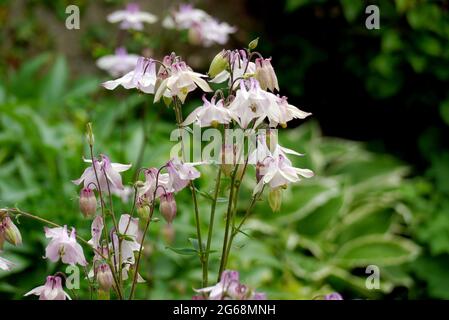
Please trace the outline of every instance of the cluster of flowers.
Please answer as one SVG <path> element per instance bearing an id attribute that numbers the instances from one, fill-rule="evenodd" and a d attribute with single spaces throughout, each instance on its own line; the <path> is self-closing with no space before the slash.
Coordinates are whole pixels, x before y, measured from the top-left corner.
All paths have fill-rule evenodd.
<path id="1" fill-rule="evenodd" d="M 220 22 L 201 9 L 195 8 L 191 5 L 181 4 L 177 10 L 172 11 L 170 15 L 166 16 L 161 25 L 167 29 L 188 30 L 188 37 L 191 44 L 209 47 L 214 44 L 218 44 L 223 45 L 228 42 L 230 34 L 234 33 L 237 29 L 224 22 Z M 126 30 L 135 30 L 142 31 L 145 23 L 153 24 L 159 20 L 153 13 L 141 11 L 137 3 L 129 3 L 124 10 L 119 10 L 108 15 L 107 20 L 111 23 L 120 23 L 120 28 Z M 106 71 L 113 77 L 121 76 L 132 70 L 137 65 L 138 56 L 134 54 L 128 54 L 125 48 L 119 46 L 113 54 L 104 56 L 97 60 L 97 66 Z"/>

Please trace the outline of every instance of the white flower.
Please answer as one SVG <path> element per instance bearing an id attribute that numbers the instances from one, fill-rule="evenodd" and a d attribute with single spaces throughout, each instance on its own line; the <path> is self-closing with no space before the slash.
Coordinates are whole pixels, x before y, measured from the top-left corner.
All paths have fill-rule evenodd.
<path id="1" fill-rule="evenodd" d="M 114 12 L 107 16 L 108 22 L 113 23 L 121 22 L 120 27 L 122 29 L 126 29 L 143 30 L 143 23 L 148 23 L 150 24 L 155 23 L 158 19 L 156 16 L 148 12 L 144 12 L 140 11 L 138 4 L 131 3 L 127 5 L 126 10 L 119 10 Z"/>
<path id="2" fill-rule="evenodd" d="M 87 262 L 84 256 L 83 250 L 80 244 L 77 243 L 76 238 L 76 232 L 74 227 L 69 235 L 68 233 L 67 226 L 62 227 L 50 228 L 45 227 L 45 236 L 52 239 L 48 245 L 47 245 L 45 257 L 49 259 L 50 261 L 55 262 L 59 261 L 60 258 L 63 263 L 73 265 L 78 264 L 82 266 L 86 266 Z"/>
<path id="3" fill-rule="evenodd" d="M 180 5 L 179 10 L 173 13 L 173 18 L 176 25 L 179 29 L 188 29 L 196 24 L 203 22 L 205 20 L 210 19 L 210 15 L 204 11 L 200 9 L 195 8 L 191 5 L 185 5 Z"/>
<path id="4" fill-rule="evenodd" d="M 115 80 L 111 80 L 103 83 L 102 85 L 109 90 L 113 90 L 120 85 L 126 89 L 132 89 L 136 88 L 145 93 L 151 94 L 155 94 L 155 87 L 157 79 L 156 68 L 156 62 L 151 59 L 143 57 L 139 57 L 136 65 L 134 69 L 123 76 Z"/>
<path id="5" fill-rule="evenodd" d="M 120 251 L 121 262 L 121 263 L 125 263 L 134 264 L 135 262 L 134 251 L 138 252 L 140 249 L 140 243 L 137 242 L 138 232 L 138 218 L 133 218 L 128 214 L 122 214 L 119 221 L 118 231 L 120 235 L 124 236 L 121 242 L 121 252 L 119 249 L 119 240 L 115 231 L 112 236 L 113 246 L 113 250 L 114 248 L 116 253 L 115 255 L 117 259 Z"/>
<path id="6" fill-rule="evenodd" d="M 107 55 L 102 57 L 98 59 L 96 63 L 99 68 L 104 70 L 108 72 L 111 76 L 116 77 L 122 76 L 131 71 L 136 67 L 139 56 L 134 54 L 128 54 L 124 47 L 116 48 L 115 54 L 111 55 Z"/>
<path id="7" fill-rule="evenodd" d="M 248 62 L 247 52 L 243 50 L 235 50 L 233 51 L 228 51 L 230 63 L 230 67 L 232 71 L 232 78 L 234 82 L 233 89 L 237 88 L 239 86 L 244 74 L 255 74 L 256 66 L 254 62 Z M 228 70 L 224 70 L 217 75 L 209 82 L 214 83 L 221 83 L 229 79 L 228 85 L 232 85 L 230 84 L 231 78 L 230 76 L 231 74 Z"/>
<path id="8" fill-rule="evenodd" d="M 102 216 L 96 216 L 93 221 L 91 227 L 91 233 L 92 239 L 87 242 L 92 246 L 92 247 L 96 249 L 101 248 L 100 245 L 100 241 L 104 225 Z"/>
<path id="9" fill-rule="evenodd" d="M 64 300 L 68 299 L 71 300 L 70 296 L 63 290 L 62 284 L 62 280 L 60 276 L 48 276 L 44 285 L 37 287 L 25 294 L 25 296 L 31 295 L 35 295 L 39 296 L 39 300 Z"/>
<path id="10" fill-rule="evenodd" d="M 181 162 L 178 158 L 174 158 L 167 162 L 167 169 L 169 176 L 168 188 L 167 192 L 177 192 L 181 190 L 187 186 L 191 181 L 196 179 L 200 176 L 200 172 L 193 167 L 199 163 L 185 163 Z"/>
<path id="11" fill-rule="evenodd" d="M 273 92 L 275 88 L 279 92 L 279 87 L 277 77 L 273 68 L 271 64 L 271 58 L 269 59 L 257 58 L 255 63 L 256 67 L 255 76 L 264 90 L 269 90 Z"/>
<path id="12" fill-rule="evenodd" d="M 104 155 L 101 155 L 101 160 L 94 159 L 95 171 L 92 165 L 85 170 L 79 179 L 71 181 L 78 185 L 84 182 L 84 188 L 96 188 L 97 184 L 97 175 L 101 190 L 106 193 L 108 192 L 108 185 L 111 192 L 114 193 L 118 190 L 123 190 L 124 188 L 120 174 L 120 173 L 129 169 L 132 166 L 118 163 L 111 163 L 108 157 Z M 92 163 L 92 160 L 85 159 L 84 161 L 88 163 Z"/>
<path id="13" fill-rule="evenodd" d="M 1 257 L 0 258 L 0 269 L 8 271 L 12 269 L 11 268 L 15 265 L 10 261 Z"/>
<path id="14" fill-rule="evenodd" d="M 284 129 L 287 125 L 287 123 L 293 119 L 304 119 L 312 114 L 311 113 L 305 112 L 292 105 L 287 102 L 287 97 L 279 97 L 279 95 L 276 99 L 276 103 L 279 109 L 278 118 L 276 119 L 270 119 L 270 127 L 276 127 L 279 123 Z"/>
<path id="15" fill-rule="evenodd" d="M 256 194 L 262 190 L 263 185 L 268 184 L 270 188 L 274 189 L 278 187 L 284 186 L 301 180 L 301 177 L 309 178 L 314 176 L 312 171 L 308 169 L 295 168 L 285 154 L 285 150 L 290 150 L 284 148 L 284 150 L 278 147 L 277 147 L 272 154 L 268 156 L 262 161 L 261 160 L 260 173 L 261 179 L 254 190 L 253 194 Z"/>
<path id="16" fill-rule="evenodd" d="M 232 120 L 230 110 L 224 107 L 223 99 L 221 99 L 215 102 L 216 98 L 214 96 L 209 103 L 204 94 L 202 98 L 204 103 L 204 104 L 193 111 L 185 120 L 182 125 L 185 126 L 189 125 L 193 123 L 197 123 L 201 127 L 206 127 L 213 126 L 216 124 L 229 124 Z"/>
<path id="17" fill-rule="evenodd" d="M 155 102 L 159 101 L 162 96 L 171 97 L 176 96 L 184 103 L 188 93 L 194 90 L 199 87 L 205 92 L 211 92 L 212 90 L 206 81 L 202 78 L 207 76 L 193 71 L 185 62 L 181 61 L 180 62 L 176 62 L 171 65 L 171 75 L 162 82 L 157 91 L 155 97 Z"/>

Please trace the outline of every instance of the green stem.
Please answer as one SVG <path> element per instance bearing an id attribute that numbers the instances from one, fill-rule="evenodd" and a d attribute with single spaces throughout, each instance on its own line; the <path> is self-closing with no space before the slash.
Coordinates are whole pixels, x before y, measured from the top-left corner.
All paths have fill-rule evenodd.
<path id="1" fill-rule="evenodd" d="M 208 285 L 208 274 L 209 260 L 210 248 L 213 230 L 215 214 L 216 206 L 220 187 L 222 168 L 220 164 L 219 166 L 216 179 L 214 195 L 213 201 L 211 207 L 210 219 L 209 226 L 207 242 L 206 246 L 205 259 L 205 269 L 206 271 L 205 276 L 203 273 L 203 287 L 207 287 Z"/>

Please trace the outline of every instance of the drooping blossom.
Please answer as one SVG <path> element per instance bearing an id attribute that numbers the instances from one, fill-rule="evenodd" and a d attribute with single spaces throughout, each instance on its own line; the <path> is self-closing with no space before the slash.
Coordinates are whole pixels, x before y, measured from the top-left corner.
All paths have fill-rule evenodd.
<path id="1" fill-rule="evenodd" d="M 195 8 L 191 5 L 181 5 L 178 10 L 173 12 L 171 16 L 166 17 L 163 22 L 163 26 L 170 29 L 175 28 L 179 30 L 188 30 L 190 43 L 197 45 L 201 45 L 208 47 L 214 44 L 219 44 L 224 45 L 229 39 L 229 35 L 236 32 L 236 28 L 224 22 L 220 22 L 201 9 Z"/>
<path id="2" fill-rule="evenodd" d="M 167 78 L 162 81 L 156 92 L 155 98 L 155 102 L 159 101 L 162 96 L 168 97 L 168 98 L 177 96 L 183 104 L 188 94 L 188 93 L 194 90 L 199 87 L 205 92 L 211 92 L 212 90 L 207 82 L 202 78 L 207 76 L 203 74 L 195 72 L 183 61 L 175 62 L 170 66 L 171 74 Z"/>
<path id="3" fill-rule="evenodd" d="M 224 82 L 228 80 L 228 85 L 231 86 L 231 72 L 232 74 L 232 81 L 234 81 L 233 88 L 234 89 L 238 88 L 243 79 L 245 74 L 254 74 L 256 70 L 256 66 L 254 62 L 248 60 L 248 56 L 246 50 L 228 50 L 226 55 L 229 56 L 230 70 L 225 69 L 216 75 L 210 82 L 215 83 L 220 83 Z"/>
<path id="4" fill-rule="evenodd" d="M 209 300 L 222 300 L 226 299 L 239 300 L 262 300 L 266 299 L 266 295 L 263 293 L 258 293 L 252 290 L 245 285 L 240 283 L 239 277 L 239 273 L 237 271 L 229 270 L 225 270 L 222 274 L 220 280 L 216 285 L 209 287 L 196 290 L 195 291 L 201 294 L 203 294 L 202 298 Z M 193 298 L 199 299 L 198 296 Z M 208 297 L 204 297 L 205 294 Z"/>
<path id="5" fill-rule="evenodd" d="M 83 213 L 84 217 L 91 217 L 96 214 L 97 202 L 94 192 L 91 188 L 83 188 L 80 192 L 80 196 L 79 201 L 80 211 Z"/>
<path id="6" fill-rule="evenodd" d="M 163 194 L 162 194 L 160 198 L 160 212 L 169 225 L 170 224 L 171 224 L 176 215 L 177 209 L 176 202 L 174 197 L 174 193 L 168 192 Z"/>
<path id="7" fill-rule="evenodd" d="M 132 166 L 129 164 L 111 163 L 110 159 L 106 155 L 101 155 L 99 160 L 94 158 L 94 164 L 85 169 L 85 170 L 79 179 L 71 181 L 78 185 L 84 182 L 84 188 L 96 188 L 97 184 L 97 175 L 101 191 L 107 194 L 109 189 L 113 193 L 124 189 L 120 172 L 123 172 L 129 169 Z M 85 159 L 84 161 L 87 163 L 92 163 L 92 160 Z"/>
<path id="8" fill-rule="evenodd" d="M 187 186 L 191 181 L 196 179 L 200 176 L 200 172 L 194 167 L 198 163 L 183 163 L 179 158 L 174 158 L 167 162 L 167 169 L 169 177 L 168 188 L 167 192 L 177 192 L 181 190 Z"/>
<path id="9" fill-rule="evenodd" d="M 139 57 L 135 66 L 134 70 L 127 73 L 123 76 L 115 80 L 106 81 L 102 84 L 105 88 L 109 90 L 113 90 L 120 85 L 126 89 L 137 89 L 145 93 L 151 94 L 155 94 L 155 88 L 157 79 L 156 68 L 156 62 L 152 59 L 143 57 Z"/>
<path id="10" fill-rule="evenodd" d="M 114 280 L 112 272 L 108 264 L 106 263 L 101 263 L 97 268 L 96 273 L 96 277 L 97 283 L 98 283 L 101 290 L 105 291 L 109 291 L 112 287 L 114 284 Z"/>
<path id="11" fill-rule="evenodd" d="M 157 188 L 156 197 L 160 197 L 161 194 L 169 190 L 169 173 L 161 173 L 160 171 L 158 176 L 158 168 L 151 168 L 144 171 L 145 176 L 145 181 L 143 185 L 138 190 L 138 199 L 144 198 L 146 200 L 150 202 L 154 200 L 154 194 L 156 190 L 156 182 L 159 187 Z"/>
<path id="12" fill-rule="evenodd" d="M 213 97 L 210 102 L 206 98 L 204 94 L 202 98 L 203 102 L 204 102 L 202 106 L 196 108 L 185 120 L 182 125 L 187 126 L 193 123 L 195 123 L 202 127 L 216 126 L 218 124 L 227 124 L 232 121 L 231 114 L 230 110 L 224 107 L 224 103 L 222 99 L 221 99 L 216 102 L 216 96 Z"/>
<path id="13" fill-rule="evenodd" d="M 25 296 L 34 295 L 39 296 L 39 300 L 64 300 L 68 299 L 71 300 L 70 296 L 63 290 L 62 284 L 62 280 L 60 276 L 48 276 L 45 285 L 39 286 L 25 294 Z"/>
<path id="14" fill-rule="evenodd" d="M 259 173 L 261 178 L 254 190 L 253 194 L 256 194 L 262 190 L 263 185 L 267 184 L 271 189 L 275 189 L 293 183 L 300 181 L 302 177 L 309 178 L 314 175 L 312 170 L 293 167 L 292 163 L 286 156 L 280 148 L 276 148 L 272 154 L 268 156 L 261 162 L 261 166 L 259 168 Z"/>
<path id="15" fill-rule="evenodd" d="M 139 5 L 135 3 L 129 3 L 124 10 L 119 10 L 114 12 L 107 16 L 108 22 L 112 23 L 116 23 L 120 22 L 120 28 L 123 29 L 143 30 L 143 23 L 147 23 L 151 24 L 155 23 L 158 19 L 156 16 L 148 12 L 140 11 Z"/>
<path id="16" fill-rule="evenodd" d="M 287 102 L 287 97 L 284 96 L 282 97 L 277 96 L 275 99 L 276 104 L 279 109 L 278 118 L 274 118 L 270 119 L 270 127 L 275 127 L 279 124 L 284 128 L 286 127 L 288 122 L 294 119 L 305 119 L 312 114 L 304 111 L 303 111 L 292 105 Z"/>
<path id="17" fill-rule="evenodd" d="M 4 258 L 0 257 L 0 269 L 7 271 L 11 270 L 14 265 L 12 262 Z"/>
<path id="18" fill-rule="evenodd" d="M 256 68 L 255 73 L 256 78 L 259 82 L 262 89 L 267 90 L 267 89 L 273 92 L 275 88 L 279 92 L 279 87 L 277 77 L 273 68 L 271 64 L 271 58 L 267 59 L 261 58 L 257 58 L 255 61 Z"/>
<path id="19" fill-rule="evenodd" d="M 51 239 L 50 243 L 46 246 L 46 253 L 45 257 L 51 261 L 56 262 L 60 260 L 64 263 L 72 265 L 78 264 L 82 266 L 86 266 L 87 264 L 82 247 L 76 240 L 76 231 L 74 227 L 69 235 L 66 225 L 63 227 L 49 228 L 45 227 L 45 236 Z"/>
<path id="20" fill-rule="evenodd" d="M 100 241 L 102 233 L 104 226 L 103 217 L 99 215 L 94 218 L 94 219 L 91 226 L 91 234 L 92 238 L 87 242 L 95 249 L 97 249 L 101 247 L 100 245 Z"/>
<path id="21" fill-rule="evenodd" d="M 136 67 L 139 56 L 135 54 L 128 54 L 124 47 L 120 47 L 115 50 L 115 54 L 109 55 L 104 56 L 98 59 L 96 63 L 97 67 L 108 72 L 111 76 L 116 77 L 120 77 L 132 71 Z"/>

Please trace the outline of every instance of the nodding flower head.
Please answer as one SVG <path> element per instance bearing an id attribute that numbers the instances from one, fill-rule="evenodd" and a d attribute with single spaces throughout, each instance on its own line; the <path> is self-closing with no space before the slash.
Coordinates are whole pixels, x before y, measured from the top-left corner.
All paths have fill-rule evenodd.
<path id="1" fill-rule="evenodd" d="M 108 264 L 104 263 L 103 263 L 98 266 L 96 273 L 97 277 L 96 275 L 97 282 L 102 291 L 109 291 L 113 285 L 114 281 L 112 273 L 110 268 Z"/>
<path id="2" fill-rule="evenodd" d="M 95 215 L 97 206 L 97 201 L 93 190 L 89 188 L 83 188 L 80 193 L 80 197 L 79 202 L 80 210 L 84 216 L 85 217 L 91 217 Z"/>
<path id="3" fill-rule="evenodd" d="M 70 296 L 63 290 L 62 284 L 62 280 L 60 276 L 48 276 L 45 285 L 40 286 L 35 288 L 29 292 L 24 296 L 35 295 L 39 296 L 39 300 L 64 300 L 68 299 L 71 300 Z"/>
<path id="4" fill-rule="evenodd" d="M 165 193 L 160 196 L 160 211 L 165 220 L 166 220 L 168 224 L 171 224 L 176 215 L 177 210 L 176 201 L 175 201 L 173 193 L 169 192 Z"/>
<path id="5" fill-rule="evenodd" d="M 0 237 L 10 243 L 16 246 L 22 244 L 22 237 L 20 232 L 16 225 L 14 224 L 9 216 L 5 215 L 0 221 Z M 0 241 L 1 242 L 2 242 L 1 238 Z"/>
<path id="6" fill-rule="evenodd" d="M 271 64 L 271 58 L 267 59 L 261 58 L 257 58 L 255 62 L 256 68 L 255 77 L 259 82 L 262 89 L 267 90 L 274 91 L 275 88 L 279 92 L 279 87 L 277 77 L 273 68 Z"/>

